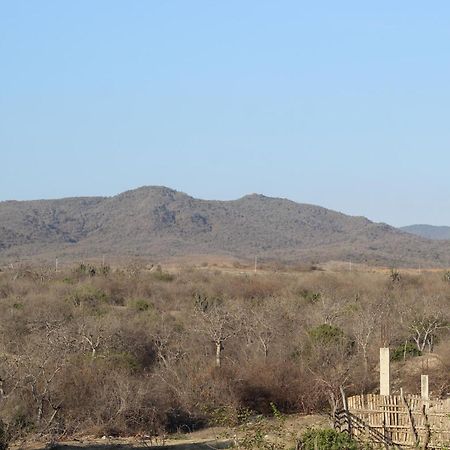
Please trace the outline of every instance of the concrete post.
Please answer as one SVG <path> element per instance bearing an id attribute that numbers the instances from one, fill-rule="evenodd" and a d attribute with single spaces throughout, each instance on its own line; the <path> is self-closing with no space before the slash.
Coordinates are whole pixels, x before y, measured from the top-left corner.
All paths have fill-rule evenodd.
<path id="1" fill-rule="evenodd" d="M 428 401 L 429 399 L 429 384 L 428 375 L 421 375 L 421 396 L 422 400 Z"/>
<path id="2" fill-rule="evenodd" d="M 380 395 L 390 395 L 390 359 L 389 348 L 380 348 Z"/>

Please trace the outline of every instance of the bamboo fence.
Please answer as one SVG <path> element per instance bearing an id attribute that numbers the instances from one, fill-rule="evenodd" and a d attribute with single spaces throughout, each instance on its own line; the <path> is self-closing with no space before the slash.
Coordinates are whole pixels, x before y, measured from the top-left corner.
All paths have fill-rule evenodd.
<path id="1" fill-rule="evenodd" d="M 386 446 L 396 446 L 400 448 L 445 449 L 450 447 L 450 399 L 444 400 L 434 399 L 424 400 L 419 396 L 414 395 L 402 396 L 395 395 L 385 396 L 372 394 L 349 397 L 344 404 L 344 409 L 338 412 L 336 416 L 336 423 L 338 428 L 344 428 L 358 439 L 380 443 Z"/>

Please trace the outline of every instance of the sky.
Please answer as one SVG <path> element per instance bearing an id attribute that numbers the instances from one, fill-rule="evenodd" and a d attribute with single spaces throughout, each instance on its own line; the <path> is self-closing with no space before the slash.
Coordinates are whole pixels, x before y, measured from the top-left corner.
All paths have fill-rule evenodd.
<path id="1" fill-rule="evenodd" d="M 164 185 L 203 199 L 234 199 L 253 192 L 310 203 L 397 226 L 418 223 L 450 225 L 450 1 L 387 0 L 367 1 L 235 0 L 86 0 L 68 1 L 0 0 L 0 201 L 115 194 L 144 185 Z"/>

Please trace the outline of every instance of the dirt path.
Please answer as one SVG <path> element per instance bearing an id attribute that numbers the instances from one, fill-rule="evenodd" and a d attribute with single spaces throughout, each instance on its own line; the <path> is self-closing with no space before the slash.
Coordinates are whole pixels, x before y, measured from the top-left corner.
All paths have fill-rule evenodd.
<path id="1" fill-rule="evenodd" d="M 46 449 L 57 450 L 147 450 L 152 449 L 185 450 L 215 450 L 233 448 L 233 442 L 225 440 L 196 439 L 167 440 L 164 444 L 147 441 L 134 440 L 130 439 L 109 439 L 105 440 L 91 439 L 84 441 L 69 441 L 61 443 L 49 444 L 38 442 L 29 442 L 20 444 L 16 444 L 11 447 L 11 450 L 42 450 Z"/>
<path id="2" fill-rule="evenodd" d="M 179 441 L 169 441 L 162 445 L 134 442 L 136 443 L 106 443 L 94 444 L 91 442 L 84 444 L 76 444 L 66 443 L 53 446 L 52 449 L 57 450 L 127 450 L 138 450 L 159 449 L 182 450 L 215 450 L 232 448 L 233 445 L 231 441 L 212 441 L 206 440 L 202 442 L 194 442 L 191 440 L 181 440 Z"/>
<path id="3" fill-rule="evenodd" d="M 233 439 L 229 439 L 237 432 L 238 438 L 241 437 L 239 430 L 216 427 L 217 428 L 207 428 L 193 433 L 177 436 L 173 435 L 163 443 L 137 438 L 99 438 L 88 436 L 78 440 L 59 442 L 50 444 L 45 442 L 29 441 L 15 444 L 11 446 L 11 450 L 142 450 L 157 449 L 180 450 L 215 450 L 233 448 Z M 287 436 L 297 436 L 306 429 L 312 427 L 325 427 L 330 424 L 325 416 L 315 415 L 301 416 L 303 415 L 293 415 L 287 417 L 283 428 Z M 270 432 L 271 419 L 266 421 L 269 426 L 269 436 Z"/>

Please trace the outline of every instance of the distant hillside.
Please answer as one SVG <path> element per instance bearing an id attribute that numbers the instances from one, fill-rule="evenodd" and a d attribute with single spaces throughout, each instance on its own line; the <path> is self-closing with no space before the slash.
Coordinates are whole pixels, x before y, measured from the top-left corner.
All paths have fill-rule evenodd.
<path id="1" fill-rule="evenodd" d="M 333 260 L 364 262 L 372 264 L 404 266 L 420 264 L 434 266 L 447 265 L 450 260 L 450 244 L 436 243 L 407 233 L 387 225 L 374 223 L 363 217 L 352 217 L 314 205 L 299 204 L 289 200 L 253 194 L 234 201 L 218 201 L 200 200 L 164 187 L 144 187 L 112 197 L 75 198 L 55 200 L 19 201 L 0 202 L 0 257 L 2 261 L 60 256 L 76 259 L 105 255 L 114 256 L 141 256 L 151 258 L 197 255 L 218 255 L 245 258 L 260 257 L 287 261 L 314 262 Z"/>
<path id="2" fill-rule="evenodd" d="M 413 225 L 402 227 L 401 229 L 406 232 L 425 238 L 435 240 L 450 240 L 450 226 L 435 226 L 423 224 L 419 224 L 417 225 Z"/>

